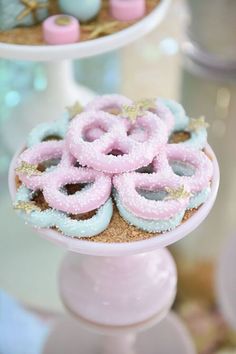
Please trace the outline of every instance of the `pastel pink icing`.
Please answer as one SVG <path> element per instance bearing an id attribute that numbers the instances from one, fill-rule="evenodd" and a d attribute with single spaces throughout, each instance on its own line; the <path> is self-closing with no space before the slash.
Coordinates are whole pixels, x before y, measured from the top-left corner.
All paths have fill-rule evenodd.
<path id="1" fill-rule="evenodd" d="M 107 95 L 99 96 L 97 97 L 86 105 L 85 110 L 86 111 L 106 111 L 110 109 L 117 109 L 121 111 L 124 105 L 132 105 L 133 101 L 126 97 L 122 95 L 116 94 L 110 94 L 112 95 Z"/>
<path id="2" fill-rule="evenodd" d="M 213 175 L 213 165 L 211 161 L 204 152 L 187 147 L 176 144 L 168 144 L 165 149 L 154 161 L 154 167 L 156 171 L 161 171 L 166 173 L 173 174 L 172 168 L 169 163 L 171 161 L 177 161 L 182 162 L 194 167 L 195 171 L 192 176 L 179 176 L 175 175 L 178 180 L 184 184 L 188 184 L 190 188 L 191 192 L 196 193 L 209 186 L 209 183 Z"/>
<path id="3" fill-rule="evenodd" d="M 43 23 L 43 36 L 46 43 L 51 44 L 55 44 L 56 45 L 73 43 L 79 41 L 80 35 L 80 25 L 77 19 L 71 16 L 65 15 L 55 15 L 47 18 Z M 57 24 L 56 22 L 61 16 L 68 18 L 68 24 L 62 25 Z"/>
<path id="4" fill-rule="evenodd" d="M 47 142 L 43 142 L 28 149 L 23 152 L 18 158 L 16 167 L 19 167 L 23 160 L 24 161 L 30 164 L 37 165 L 49 160 L 53 159 L 62 159 L 64 151 L 65 145 L 65 141 L 49 141 Z M 29 188 L 33 190 L 42 189 L 45 179 L 47 179 L 52 172 L 51 171 L 45 172 L 39 175 L 34 175 L 28 176 L 22 173 L 17 173 L 23 183 Z M 65 155 L 67 156 L 63 159 L 63 164 L 69 164 L 69 155 Z M 62 162 L 61 160 L 60 165 Z"/>
<path id="5" fill-rule="evenodd" d="M 144 0 L 110 0 L 109 4 L 110 8 L 110 12 L 112 16 L 116 19 L 120 21 L 130 21 L 138 19 L 144 16 L 146 11 L 146 1 Z"/>
<path id="6" fill-rule="evenodd" d="M 106 202 L 110 195 L 111 191 L 111 178 L 108 176 L 100 172 L 86 168 L 78 167 L 74 167 L 76 160 L 65 147 L 64 141 L 51 141 L 47 142 L 43 142 L 33 147 L 26 150 L 19 156 L 16 167 L 20 165 L 22 161 L 37 165 L 51 159 L 61 159 L 58 166 L 39 175 L 28 176 L 23 173 L 18 173 L 21 180 L 27 187 L 35 191 L 38 190 L 42 190 L 45 199 L 50 207 L 73 214 L 84 213 L 98 208 Z M 63 190 L 63 186 L 76 183 L 91 183 L 91 187 L 71 195 L 67 195 Z"/>
<path id="7" fill-rule="evenodd" d="M 66 168 L 60 167 L 50 177 L 44 181 L 43 194 L 45 199 L 51 207 L 61 211 L 77 214 L 84 213 L 98 208 L 106 202 L 110 195 L 111 191 L 111 180 L 109 176 L 94 170 L 86 168 L 81 168 L 74 167 Z M 91 183 L 91 186 L 72 195 L 68 195 L 61 189 L 67 184 L 75 184 L 77 183 Z"/>
<path id="8" fill-rule="evenodd" d="M 171 199 L 165 200 L 153 200 L 147 199 L 138 193 L 138 189 L 149 191 L 165 190 L 165 187 L 176 189 L 182 187 L 183 183 L 173 175 L 165 175 L 161 173 L 156 173 L 150 174 L 133 172 L 113 177 L 113 183 L 118 193 L 122 203 L 125 208 L 132 213 L 141 218 L 153 220 L 167 220 L 182 211 L 187 207 L 189 201 L 189 197 L 176 200 Z M 189 192 L 189 185 L 184 185 L 186 191 Z"/>
<path id="9" fill-rule="evenodd" d="M 71 153 L 83 166 L 87 166 L 107 173 L 121 173 L 135 170 L 150 163 L 158 151 L 167 141 L 167 130 L 165 124 L 154 114 L 150 112 L 146 112 L 133 123 L 125 119 L 120 118 L 106 112 L 100 111 L 89 111 L 80 114 L 79 117 L 73 120 L 69 128 L 66 138 L 67 148 Z M 142 142 L 135 140 L 130 133 L 134 129 L 138 129 L 144 131 L 146 135 Z M 88 138 L 88 131 L 98 128 L 104 132 L 98 139 L 91 141 Z M 112 151 L 121 151 L 120 155 L 116 156 L 109 154 Z"/>

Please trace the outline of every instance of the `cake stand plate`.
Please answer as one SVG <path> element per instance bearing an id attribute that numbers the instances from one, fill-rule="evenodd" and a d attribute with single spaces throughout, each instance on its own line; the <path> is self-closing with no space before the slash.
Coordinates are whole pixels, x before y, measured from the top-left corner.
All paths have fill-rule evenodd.
<path id="1" fill-rule="evenodd" d="M 120 48 L 129 44 L 150 32 L 152 30 L 162 21 L 169 7 L 171 0 L 161 0 L 154 10 L 143 18 L 138 22 L 125 29 L 110 35 L 102 37 L 97 39 L 80 42 L 72 44 L 62 45 L 35 45 L 35 46 L 0 43 L 0 57 L 8 59 L 28 60 L 37 61 L 53 61 L 83 58 L 101 54 Z"/>
<path id="2" fill-rule="evenodd" d="M 63 354 L 67 353 L 74 354 L 157 354 L 195 354 L 196 352 L 189 333 L 180 319 L 171 311 L 162 322 L 147 330 L 141 331 L 133 348 L 134 336 L 131 332 L 127 333 L 125 337 L 118 334 L 110 337 L 104 335 L 98 334 L 94 331 L 89 331 L 84 326 L 80 324 L 77 318 L 66 317 L 56 323 L 44 347 L 43 354 Z"/>

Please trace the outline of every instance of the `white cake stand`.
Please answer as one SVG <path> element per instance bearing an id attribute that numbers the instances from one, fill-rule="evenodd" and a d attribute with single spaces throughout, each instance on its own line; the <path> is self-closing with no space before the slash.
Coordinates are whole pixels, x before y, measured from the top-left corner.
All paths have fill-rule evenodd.
<path id="1" fill-rule="evenodd" d="M 20 128 L 25 134 L 20 134 L 18 130 L 14 136 L 22 135 L 22 139 L 29 130 L 39 122 L 56 119 L 66 107 L 72 105 L 77 99 L 84 105 L 94 97 L 94 92 L 76 83 L 73 74 L 73 59 L 77 59 L 84 58 L 101 54 L 123 47 L 143 36 L 155 28 L 161 22 L 165 15 L 170 4 L 171 0 L 161 0 L 160 4 L 149 14 L 137 23 L 129 27 L 114 34 L 91 40 L 73 44 L 63 45 L 43 45 L 39 46 L 19 45 L 0 43 L 0 58 L 21 60 L 42 61 L 46 62 L 46 69 L 48 81 L 47 89 L 44 92 L 32 94 L 29 98 L 12 113 L 12 119 L 9 119 L 4 126 L 6 133 L 10 130 L 12 135 L 16 128 Z M 19 140 L 15 142 L 14 148 L 24 141 Z M 22 125 L 19 127 L 19 120 Z"/>
<path id="2" fill-rule="evenodd" d="M 60 354 L 67 352 L 71 354 L 93 354 L 97 353 L 108 354 L 194 354 L 195 350 L 187 333 L 180 321 L 171 315 L 166 317 L 175 299 L 177 278 L 175 263 L 171 255 L 165 247 L 181 239 L 193 231 L 206 218 L 214 203 L 217 194 L 219 183 L 219 170 L 216 158 L 209 145 L 206 153 L 212 158 L 214 170 L 210 197 L 190 219 L 172 231 L 146 240 L 127 243 L 100 243 L 69 238 L 51 229 L 37 231 L 47 240 L 61 246 L 69 251 L 61 267 L 59 278 L 59 285 L 61 297 L 66 307 L 75 317 L 77 321 L 76 325 L 67 321 L 61 323 L 53 332 L 45 348 L 45 354 L 55 353 Z M 13 199 L 16 192 L 15 175 L 16 155 L 12 162 L 9 175 L 9 182 L 10 192 Z M 70 350 L 64 349 L 63 343 L 68 343 Z M 85 332 L 85 327 L 91 331 Z M 142 331 L 140 336 L 135 335 Z M 78 323 L 83 324 L 83 328 Z M 164 318 L 164 322 L 160 323 Z"/>

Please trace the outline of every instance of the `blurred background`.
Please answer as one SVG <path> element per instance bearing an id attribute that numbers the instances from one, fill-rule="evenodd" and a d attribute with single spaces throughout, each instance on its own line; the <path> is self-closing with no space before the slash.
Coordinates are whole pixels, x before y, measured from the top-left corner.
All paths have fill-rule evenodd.
<path id="1" fill-rule="evenodd" d="M 179 270 L 179 289 L 175 307 L 184 319 L 194 337 L 199 353 L 236 353 L 236 335 L 230 327 L 226 325 L 218 309 L 215 291 L 215 272 L 222 249 L 229 236 L 233 235 L 236 229 L 235 205 L 236 189 L 234 185 L 236 177 L 236 166 L 235 162 L 236 142 L 235 136 L 236 128 L 236 0 L 174 0 L 165 19 L 159 27 L 149 35 L 118 51 L 104 55 L 74 62 L 75 79 L 98 93 L 120 92 L 132 98 L 160 96 L 172 98 L 181 101 L 190 117 L 204 115 L 210 124 L 208 139 L 218 158 L 221 171 L 221 186 L 215 206 L 207 219 L 193 234 L 179 242 L 171 250 L 175 256 Z M 42 92 L 47 88 L 47 73 L 43 64 L 37 63 L 8 61 L 0 59 L 0 221 L 1 225 L 0 240 L 0 287 L 18 299 L 29 308 L 45 313 L 60 313 L 64 310 L 59 298 L 57 286 L 57 273 L 59 265 L 64 255 L 63 251 L 40 238 L 18 218 L 12 208 L 7 185 L 7 177 L 9 162 L 18 144 L 26 135 L 17 112 L 20 105 L 29 98 L 33 91 Z M 35 125 L 33 111 L 30 125 Z"/>

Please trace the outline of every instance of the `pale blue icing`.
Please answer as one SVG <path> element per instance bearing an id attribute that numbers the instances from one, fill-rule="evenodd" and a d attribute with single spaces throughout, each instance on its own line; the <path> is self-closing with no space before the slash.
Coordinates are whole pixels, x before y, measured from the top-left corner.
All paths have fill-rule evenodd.
<path id="1" fill-rule="evenodd" d="M 169 165 L 170 165 L 174 173 L 179 176 L 184 176 L 191 177 L 194 175 L 195 171 L 195 167 L 190 164 L 191 163 L 185 163 L 187 162 L 176 160 L 172 160 L 174 161 L 169 161 Z"/>
<path id="2" fill-rule="evenodd" d="M 186 176 L 190 177 L 194 175 L 194 167 L 187 163 L 184 163 L 180 161 L 174 161 L 169 165 L 171 165 L 173 172 L 179 176 Z M 211 190 L 210 187 L 207 187 L 192 196 L 189 201 L 188 209 L 197 208 L 207 200 Z"/>
<path id="3" fill-rule="evenodd" d="M 173 172 L 179 176 L 189 176 L 189 177 L 193 176 L 194 172 L 194 167 L 187 163 L 184 163 L 180 161 L 173 161 L 170 165 L 172 166 Z M 201 191 L 195 194 L 191 197 L 189 202 L 188 209 L 197 208 L 207 200 L 211 190 L 209 186 Z"/>
<path id="4" fill-rule="evenodd" d="M 175 120 L 175 124 L 173 130 L 174 131 L 181 131 L 187 128 L 187 127 L 189 123 L 189 119 L 182 105 L 173 100 L 161 98 L 161 102 L 171 111 L 174 116 Z"/>
<path id="5" fill-rule="evenodd" d="M 175 118 L 175 124 L 173 129 L 172 132 L 184 131 L 188 131 L 187 128 L 189 124 L 189 117 L 187 116 L 185 111 L 181 104 L 177 103 L 176 101 L 167 99 L 161 98 L 161 100 L 166 106 L 166 107 L 170 109 Z M 201 150 L 202 149 L 206 146 L 207 140 L 207 132 L 206 128 L 203 128 L 196 131 L 191 131 L 190 134 L 191 135 L 190 139 L 189 139 L 184 142 L 178 143 L 180 144 L 189 147 Z"/>
<path id="6" fill-rule="evenodd" d="M 6 30 L 11 29 L 18 26 L 30 26 L 34 24 L 34 19 L 32 13 L 30 13 L 21 20 L 18 20 L 17 17 L 27 8 L 21 1 L 17 0 L 0 0 L 0 30 Z M 48 8 L 39 8 L 37 11 L 37 17 L 38 21 L 43 21 L 47 16 L 48 18 Z M 48 1 L 46 0 L 42 0 L 39 2 L 44 3 L 48 3 Z"/>
<path id="7" fill-rule="evenodd" d="M 30 133 L 27 140 L 27 147 L 31 147 L 42 142 L 43 140 L 52 135 L 59 136 L 63 140 L 65 136 L 68 129 L 69 121 L 69 115 L 66 111 L 61 119 L 59 119 L 52 122 L 48 122 L 42 123 L 36 126 Z"/>
<path id="8" fill-rule="evenodd" d="M 206 128 L 202 128 L 196 131 L 192 131 L 190 132 L 191 136 L 191 138 L 181 143 L 179 144 L 181 144 L 188 147 L 196 149 L 201 150 L 206 146 L 207 140 L 207 132 Z"/>
<path id="9" fill-rule="evenodd" d="M 184 210 L 173 217 L 167 220 L 149 220 L 141 218 L 136 216 L 125 208 L 122 204 L 117 192 L 115 190 L 114 192 L 114 196 L 116 203 L 117 207 L 122 218 L 128 222 L 130 224 L 138 228 L 147 232 L 162 232 L 169 231 L 177 227 L 181 222 L 185 213 L 185 210 Z"/>
<path id="10" fill-rule="evenodd" d="M 200 206 L 201 204 L 205 203 L 209 196 L 211 190 L 209 186 L 201 191 L 195 194 L 191 197 L 189 202 L 188 209 L 196 208 Z"/>
<path id="11" fill-rule="evenodd" d="M 44 211 L 33 211 L 27 214 L 23 211 L 18 211 L 23 217 L 25 221 L 38 228 L 46 228 L 57 227 L 64 235 L 72 237 L 91 237 L 97 235 L 103 231 L 107 228 L 110 222 L 113 212 L 113 206 L 111 198 L 109 198 L 104 205 L 99 208 L 96 214 L 92 218 L 85 220 L 72 220 L 66 213 L 58 211 L 53 209 L 49 209 Z M 24 202 L 28 202 L 32 200 L 33 192 L 23 185 L 17 190 L 16 196 L 15 203 L 22 201 Z"/>

